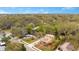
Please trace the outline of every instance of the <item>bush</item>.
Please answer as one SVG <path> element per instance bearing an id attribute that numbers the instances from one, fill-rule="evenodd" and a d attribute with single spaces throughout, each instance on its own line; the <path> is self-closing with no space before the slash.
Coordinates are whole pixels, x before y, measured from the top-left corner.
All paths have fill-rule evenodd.
<path id="1" fill-rule="evenodd" d="M 23 44 L 12 42 L 8 42 L 6 45 L 6 49 L 4 50 L 9 51 L 25 51 L 26 50 L 24 46 L 23 45 Z"/>

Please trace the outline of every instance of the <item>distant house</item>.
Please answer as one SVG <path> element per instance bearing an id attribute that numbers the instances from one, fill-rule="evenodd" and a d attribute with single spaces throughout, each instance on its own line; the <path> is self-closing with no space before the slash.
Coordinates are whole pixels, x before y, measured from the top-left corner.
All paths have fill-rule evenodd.
<path id="1" fill-rule="evenodd" d="M 74 49 L 73 45 L 69 42 L 65 42 L 65 43 L 60 46 L 59 46 L 57 50 L 62 51 L 73 51 Z"/>
<path id="2" fill-rule="evenodd" d="M 38 26 L 34 28 L 32 29 L 35 30 L 36 30 L 40 27 Z"/>

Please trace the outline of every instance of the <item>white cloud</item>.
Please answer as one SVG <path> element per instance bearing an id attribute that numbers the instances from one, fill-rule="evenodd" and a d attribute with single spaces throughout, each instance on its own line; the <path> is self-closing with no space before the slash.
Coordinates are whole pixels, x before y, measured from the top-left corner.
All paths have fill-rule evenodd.
<path id="1" fill-rule="evenodd" d="M 74 9 L 74 7 L 63 7 L 62 10 L 69 10 Z"/>
<path id="2" fill-rule="evenodd" d="M 40 12 L 45 14 L 50 13 L 44 9 L 40 9 Z"/>
<path id="3" fill-rule="evenodd" d="M 9 13 L 3 10 L 0 10 L 0 14 L 6 14 Z"/>
<path id="4" fill-rule="evenodd" d="M 49 12 L 44 9 L 38 9 L 40 10 L 36 9 L 38 10 L 34 10 L 30 8 L 27 9 L 27 10 L 22 13 L 28 13 L 33 14 L 31 13 L 36 14 L 48 14 Z"/>

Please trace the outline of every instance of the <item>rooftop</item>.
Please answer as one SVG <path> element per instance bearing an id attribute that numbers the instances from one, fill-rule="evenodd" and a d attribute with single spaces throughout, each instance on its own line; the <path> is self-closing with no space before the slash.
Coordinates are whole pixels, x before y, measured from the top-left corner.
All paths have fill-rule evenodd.
<path id="1" fill-rule="evenodd" d="M 57 39 L 56 41 L 54 35 L 53 35 L 48 34 L 46 35 L 42 38 L 41 38 L 39 42 L 38 41 L 36 45 L 35 43 L 35 47 L 41 49 L 39 50 L 47 51 L 51 51 L 55 49 L 58 44 L 59 41 Z"/>
<path id="2" fill-rule="evenodd" d="M 65 42 L 65 43 L 61 45 L 58 49 L 58 50 L 63 51 L 73 51 L 74 49 L 73 45 L 69 42 Z"/>

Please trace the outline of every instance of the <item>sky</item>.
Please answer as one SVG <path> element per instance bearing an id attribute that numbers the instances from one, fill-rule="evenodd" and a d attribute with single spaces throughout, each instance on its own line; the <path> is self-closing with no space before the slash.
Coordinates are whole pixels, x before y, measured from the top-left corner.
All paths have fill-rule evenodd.
<path id="1" fill-rule="evenodd" d="M 0 14 L 79 14 L 79 7 L 0 7 Z"/>

